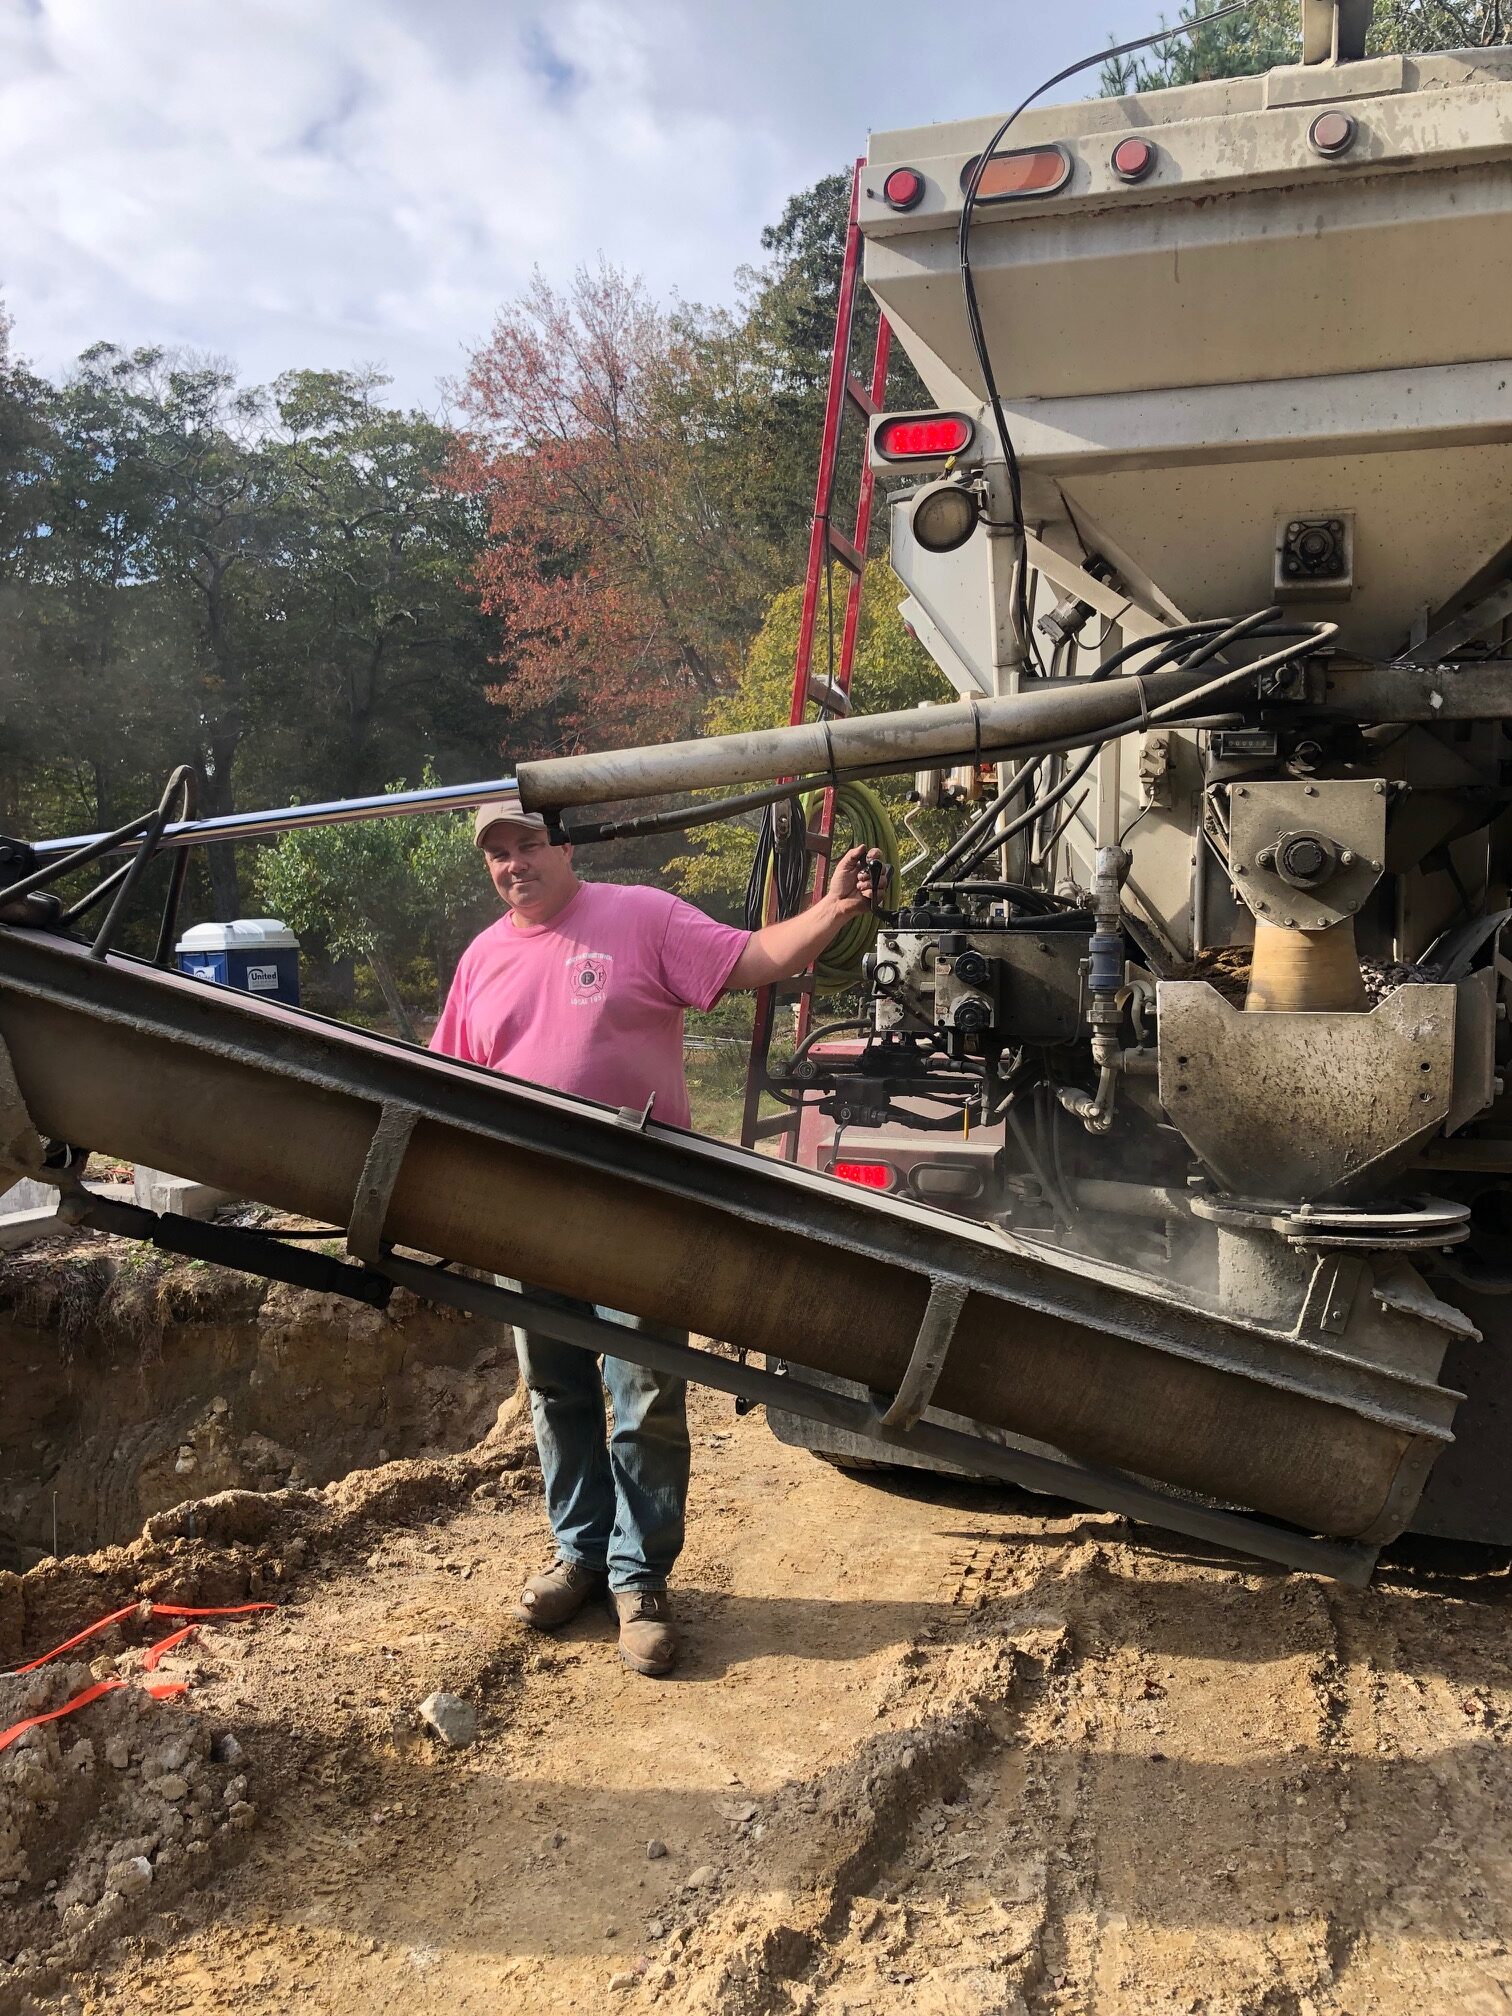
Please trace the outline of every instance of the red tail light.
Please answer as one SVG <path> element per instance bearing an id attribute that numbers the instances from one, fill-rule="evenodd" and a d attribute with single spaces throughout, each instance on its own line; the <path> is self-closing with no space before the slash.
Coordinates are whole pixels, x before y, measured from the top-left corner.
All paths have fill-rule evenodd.
<path id="1" fill-rule="evenodd" d="M 883 199 L 895 210 L 908 211 L 918 206 L 925 193 L 925 179 L 918 171 L 909 166 L 892 170 L 883 183 Z"/>
<path id="2" fill-rule="evenodd" d="M 1357 122 L 1347 114 L 1332 109 L 1315 118 L 1309 130 L 1309 142 L 1316 151 L 1327 158 L 1345 154 L 1353 145 L 1358 133 Z"/>
<path id="3" fill-rule="evenodd" d="M 1110 161 L 1115 176 L 1127 183 L 1136 183 L 1143 180 L 1153 172 L 1157 159 L 1157 151 L 1154 144 L 1143 138 L 1136 136 L 1122 140 L 1114 150 Z"/>
<path id="4" fill-rule="evenodd" d="M 967 416 L 947 413 L 924 416 L 902 416 L 887 418 L 879 422 L 874 439 L 875 451 L 888 460 L 937 458 L 959 453 L 970 445 L 974 434 L 974 424 Z"/>
<path id="5" fill-rule="evenodd" d="M 845 1182 L 875 1190 L 885 1190 L 893 1187 L 894 1173 L 892 1166 L 882 1162 L 837 1161 L 833 1164 L 831 1173 Z"/>
<path id="6" fill-rule="evenodd" d="M 987 161 L 977 191 L 978 202 L 1018 200 L 1055 194 L 1071 180 L 1073 165 L 1069 152 L 1057 145 L 995 154 Z M 969 188 L 980 157 L 973 157 L 961 171 L 961 185 L 963 193 Z"/>

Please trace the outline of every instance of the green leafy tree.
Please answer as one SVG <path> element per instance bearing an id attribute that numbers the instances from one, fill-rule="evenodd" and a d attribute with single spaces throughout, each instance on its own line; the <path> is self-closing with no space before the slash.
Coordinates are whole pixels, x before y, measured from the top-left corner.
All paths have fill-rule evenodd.
<path id="1" fill-rule="evenodd" d="M 401 973 L 417 957 L 428 957 L 436 967 L 438 1007 L 462 948 L 498 908 L 471 837 L 469 816 L 439 814 L 352 822 L 289 832 L 259 854 L 256 879 L 259 901 L 300 935 L 319 939 L 334 957 L 360 960 L 372 973 L 396 1030 L 407 1040 L 416 1041 L 415 1021 L 401 984 Z M 393 793 L 407 788 L 402 780 L 387 787 Z"/>
<path id="2" fill-rule="evenodd" d="M 752 415 L 750 439 L 758 460 L 749 491 L 752 508 L 790 539 L 787 579 L 798 573 L 812 502 L 838 307 L 849 210 L 851 170 L 826 175 L 788 200 L 779 219 L 761 232 L 767 264 L 742 271 L 743 340 L 763 390 L 759 410 Z M 864 432 L 853 412 L 847 412 L 835 508 L 846 531 L 854 508 Z M 891 351 L 885 403 L 896 411 L 933 404 L 905 353 L 895 341 Z M 864 286 L 857 292 L 851 368 L 865 382 L 870 376 L 880 311 L 874 298 Z"/>
<path id="3" fill-rule="evenodd" d="M 286 374 L 272 387 L 265 455 L 275 480 L 284 527 L 276 587 L 279 648 L 272 670 L 279 690 L 298 689 L 298 707 L 266 706 L 257 713 L 247 761 L 264 790 L 294 778 L 302 790 L 322 796 L 368 793 L 400 768 L 423 759 L 464 774 L 495 753 L 499 719 L 488 703 L 490 630 L 465 580 L 481 541 L 481 513 L 444 478 L 453 435 L 428 415 L 383 404 L 384 378 L 373 372 L 302 371 Z"/>
<path id="4" fill-rule="evenodd" d="M 18 372 L 8 381 L 14 424 L 7 431 L 3 581 L 0 585 L 0 739 L 24 776 L 14 797 L 27 827 L 113 823 L 121 808 L 156 794 L 171 763 L 200 755 L 199 710 L 192 682 L 193 640 L 182 610 L 156 567 L 152 546 L 165 512 L 164 488 L 145 451 L 151 417 L 115 387 L 82 370 L 59 388 Z"/>
<path id="5" fill-rule="evenodd" d="M 261 446 L 266 402 L 224 366 L 148 347 L 126 352 L 102 343 L 88 350 L 52 402 L 57 443 L 46 489 L 43 579 L 49 594 L 42 615 L 58 625 L 53 652 L 63 683 L 55 733 L 70 761 L 91 749 L 90 704 L 101 735 L 117 734 L 128 773 L 136 771 L 144 738 L 162 749 L 162 764 L 194 759 L 201 777 L 201 811 L 217 815 L 236 810 L 236 767 L 259 685 L 276 653 L 271 589 L 284 531 L 279 495 Z M 207 850 L 214 909 L 221 918 L 237 915 L 240 901 L 234 850 L 222 845 Z M 96 816 L 108 822 L 112 812 L 106 766 L 95 762 Z"/>
<path id="6" fill-rule="evenodd" d="M 425 945 L 436 972 L 438 1008 L 444 1001 L 457 963 L 470 940 L 499 914 L 499 904 L 474 837 L 471 813 L 452 816 L 434 815 L 408 822 L 414 829 L 408 860 L 422 921 Z"/>
<path id="7" fill-rule="evenodd" d="M 906 627 L 897 607 L 901 589 L 887 562 L 879 559 L 869 564 L 865 580 L 852 678 L 858 713 L 887 712 L 955 697 L 943 675 Z M 770 604 L 765 621 L 746 658 L 737 688 L 711 708 L 705 723 L 709 733 L 747 732 L 787 724 L 803 599 L 801 587 L 784 589 Z M 694 830 L 690 853 L 670 864 L 684 894 L 731 912 L 739 908 L 754 855 L 760 815 Z M 876 786 L 897 821 L 907 812 L 910 778 L 882 779 Z M 834 587 L 837 636 L 849 576 L 836 569 Z M 824 611 L 821 603 L 821 635 L 816 661 L 822 664 Z"/>
<path id="8" fill-rule="evenodd" d="M 398 818 L 302 829 L 285 835 L 258 859 L 257 884 L 260 901 L 299 935 L 318 934 L 333 955 L 361 960 L 372 972 L 397 1031 L 409 1041 L 416 1040 L 416 1030 L 396 973 L 416 924 L 416 895 L 409 869 L 407 837 Z"/>
<path id="9" fill-rule="evenodd" d="M 1253 73 L 1301 60 L 1300 14 L 1297 0 L 1259 0 L 1247 12 L 1204 27 L 1138 58 L 1111 58 L 1102 71 L 1102 94 L 1110 96 Z M 1512 11 L 1505 0 L 1377 0 L 1369 44 L 1370 53 L 1422 53 L 1445 48 L 1483 47 L 1512 41 Z M 1196 23 L 1213 10 L 1212 0 L 1185 0 L 1175 18 L 1182 24 Z"/>

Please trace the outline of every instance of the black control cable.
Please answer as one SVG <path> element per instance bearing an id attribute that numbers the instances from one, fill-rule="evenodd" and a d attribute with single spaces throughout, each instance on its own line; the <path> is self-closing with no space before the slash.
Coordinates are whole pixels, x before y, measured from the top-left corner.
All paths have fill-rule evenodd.
<path id="1" fill-rule="evenodd" d="M 1173 662 L 1184 651 L 1230 629 L 1227 617 L 1210 617 L 1206 623 L 1181 623 L 1166 631 L 1155 631 L 1151 637 L 1136 637 L 1091 673 L 1091 681 L 1105 679 L 1145 651 L 1159 651 L 1159 657 L 1144 669 L 1147 674 Z M 997 834 L 981 853 L 973 853 L 977 842 L 1008 809 L 1028 779 L 1040 756 L 1034 756 L 1013 773 L 995 799 L 985 806 L 926 874 L 921 887 L 929 887 L 956 869 L 966 873 L 962 863 L 969 852 L 976 860 L 999 843 Z M 1096 756 L 1104 742 L 1094 742 L 1088 756 Z M 1047 807 L 1042 800 L 1036 800 L 1036 813 Z"/>
<path id="2" fill-rule="evenodd" d="M 1145 718 L 1152 726 L 1173 719 L 1190 726 L 1189 709 L 1244 678 L 1263 674 L 1327 642 L 1337 626 L 1317 625 L 1273 627 L 1281 611 L 1273 607 L 1230 625 L 1218 625 L 1218 631 L 1181 663 L 1184 670 L 1198 669 L 1232 643 L 1251 637 L 1292 639 L 1282 651 L 1228 670 L 1192 692 L 1149 711 Z M 1040 816 L 1043 811 L 1063 801 L 1087 773 L 1105 743 L 1143 722 L 1133 722 L 1092 744 L 1052 790 L 1003 828 L 987 834 L 957 866 L 958 875 L 969 875 L 974 867 Z M 1170 654 L 1163 651 L 1152 671 Z"/>
<path id="3" fill-rule="evenodd" d="M 1021 471 L 994 372 L 971 264 L 970 243 L 981 183 L 993 156 L 1020 115 L 1055 87 L 1087 69 L 1195 33 L 1207 25 L 1250 8 L 1256 0 L 1230 0 L 1228 4 L 1198 18 L 1168 26 L 1155 33 L 1104 49 L 1069 65 L 1041 84 L 1003 120 L 977 157 L 965 190 L 958 237 L 959 258 L 969 331 L 1007 469 L 1015 527 L 1021 543 L 1020 564 L 1016 572 L 1014 591 L 1016 631 L 1031 653 L 1035 650 L 1031 619 Z"/>

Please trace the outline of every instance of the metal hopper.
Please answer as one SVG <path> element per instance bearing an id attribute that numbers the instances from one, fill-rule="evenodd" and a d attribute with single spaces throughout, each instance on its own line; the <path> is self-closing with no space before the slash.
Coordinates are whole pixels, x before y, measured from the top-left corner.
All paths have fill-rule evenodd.
<path id="1" fill-rule="evenodd" d="M 1104 555 L 1153 611 L 1197 617 L 1284 602 L 1300 616 L 1337 621 L 1342 647 L 1375 660 L 1409 653 L 1506 572 L 1512 482 L 1512 47 L 1425 57 L 1310 63 L 1261 76 L 1025 112 L 1005 138 L 975 209 L 969 249 L 991 357 L 1025 482 L 1026 520 L 1062 552 Z M 957 243 L 965 175 L 998 126 L 990 118 L 875 134 L 861 205 L 868 280 L 938 406 L 973 418 L 984 460 L 996 456 L 986 388 L 968 332 Z M 966 553 L 926 562 L 916 594 L 955 608 L 970 567 Z M 923 180 L 918 200 L 900 209 L 883 194 L 889 175 L 905 167 Z M 1029 194 L 985 195 L 992 179 L 1030 184 Z"/>

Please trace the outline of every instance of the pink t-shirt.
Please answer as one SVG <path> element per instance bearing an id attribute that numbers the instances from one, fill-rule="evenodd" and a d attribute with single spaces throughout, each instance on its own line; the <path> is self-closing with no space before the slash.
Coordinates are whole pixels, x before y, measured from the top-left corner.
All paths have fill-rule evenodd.
<path id="1" fill-rule="evenodd" d="M 685 1127 L 691 1122 L 683 1057 L 684 1009 L 710 1009 L 720 996 L 751 934 L 719 923 L 662 890 L 641 886 L 584 884 L 567 906 L 545 925 L 517 926 L 508 912 L 478 936 L 462 956 L 430 1048 L 537 1084 L 619 1107 L 643 1108 L 654 1092 L 653 1119 Z"/>

